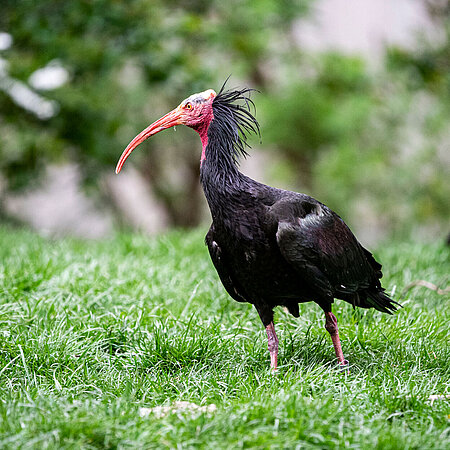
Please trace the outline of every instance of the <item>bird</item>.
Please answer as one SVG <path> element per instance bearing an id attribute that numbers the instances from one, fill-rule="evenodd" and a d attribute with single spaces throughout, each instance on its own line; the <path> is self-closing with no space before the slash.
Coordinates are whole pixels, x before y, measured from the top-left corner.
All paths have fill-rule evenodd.
<path id="1" fill-rule="evenodd" d="M 256 108 L 251 96 L 254 90 L 248 87 L 227 89 L 225 81 L 218 94 L 212 89 L 189 96 L 177 107 L 147 127 L 130 142 L 121 155 L 116 168 L 117 175 L 132 151 L 146 139 L 170 127 L 185 125 L 198 132 L 202 145 L 200 164 L 200 181 L 211 213 L 212 223 L 205 239 L 213 264 L 226 291 L 236 302 L 247 302 L 254 306 L 266 330 L 271 370 L 277 371 L 279 343 L 274 324 L 274 307 L 282 306 L 295 317 L 299 317 L 299 303 L 313 301 L 321 307 L 325 315 L 325 329 L 330 334 L 339 366 L 349 367 L 349 362 L 344 357 L 340 341 L 337 319 L 331 310 L 335 299 L 342 299 L 355 307 L 372 308 L 390 315 L 401 306 L 387 295 L 380 282 L 382 275 L 381 266 L 369 251 L 362 246 L 341 217 L 324 204 L 306 194 L 275 188 L 251 179 L 239 171 L 239 159 L 247 157 L 250 146 L 247 141 L 250 134 L 260 135 L 260 127 L 255 115 Z"/>

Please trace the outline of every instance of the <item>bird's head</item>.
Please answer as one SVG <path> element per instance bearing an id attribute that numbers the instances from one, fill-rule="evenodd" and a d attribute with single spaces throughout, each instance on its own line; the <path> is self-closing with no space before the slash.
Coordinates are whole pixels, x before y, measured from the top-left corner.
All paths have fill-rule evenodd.
<path id="1" fill-rule="evenodd" d="M 249 95 L 254 90 L 248 88 L 225 90 L 226 80 L 218 94 L 212 89 L 193 95 L 182 101 L 180 105 L 146 128 L 131 141 L 121 155 L 116 168 L 116 173 L 119 173 L 125 161 L 134 149 L 149 137 L 165 129 L 178 125 L 185 125 L 192 128 L 198 132 L 203 143 L 202 163 L 206 157 L 206 149 L 210 135 L 220 140 L 221 158 L 227 158 L 235 165 L 240 156 L 246 156 L 247 138 L 247 133 L 259 133 L 259 124 L 251 112 L 254 104 Z"/>
<path id="2" fill-rule="evenodd" d="M 116 169 L 116 174 L 119 173 L 125 161 L 134 149 L 145 140 L 157 133 L 166 129 L 179 125 L 185 125 L 194 129 L 199 133 L 202 140 L 206 139 L 207 128 L 213 117 L 212 103 L 217 95 L 214 90 L 208 89 L 206 91 L 192 95 L 181 102 L 179 106 L 154 122 L 140 133 L 131 141 L 123 152 L 118 162 Z"/>

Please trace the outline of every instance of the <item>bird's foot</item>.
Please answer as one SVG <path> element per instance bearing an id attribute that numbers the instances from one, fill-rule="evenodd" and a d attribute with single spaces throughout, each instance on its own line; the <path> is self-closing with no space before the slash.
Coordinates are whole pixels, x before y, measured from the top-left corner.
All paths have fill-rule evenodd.
<path id="1" fill-rule="evenodd" d="M 343 361 L 339 361 L 339 365 L 338 367 L 340 372 L 343 372 L 347 374 L 350 372 L 350 365 L 348 360 L 344 359 Z"/>

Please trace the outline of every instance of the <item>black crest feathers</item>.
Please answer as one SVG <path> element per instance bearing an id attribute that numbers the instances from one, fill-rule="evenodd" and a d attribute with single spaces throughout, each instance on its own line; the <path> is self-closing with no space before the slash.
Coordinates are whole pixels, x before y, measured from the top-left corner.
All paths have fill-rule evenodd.
<path id="1" fill-rule="evenodd" d="M 214 99 L 212 104 L 214 117 L 210 127 L 210 132 L 215 134 L 215 138 L 221 141 L 219 146 L 230 154 L 222 156 L 230 156 L 235 164 L 237 164 L 240 156 L 247 157 L 246 148 L 251 148 L 247 142 L 247 133 L 254 133 L 260 136 L 260 130 L 258 122 L 254 116 L 256 108 L 249 94 L 256 89 L 243 88 L 239 89 L 225 90 L 227 79 L 223 85 L 220 91 Z"/>

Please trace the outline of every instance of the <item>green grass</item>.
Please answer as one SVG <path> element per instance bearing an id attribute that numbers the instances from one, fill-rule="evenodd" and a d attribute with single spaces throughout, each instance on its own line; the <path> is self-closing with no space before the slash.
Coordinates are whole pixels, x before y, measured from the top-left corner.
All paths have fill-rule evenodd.
<path id="1" fill-rule="evenodd" d="M 277 308 L 276 324 L 280 342 L 280 369 L 274 376 L 270 371 L 265 332 L 253 307 L 235 302 L 226 295 L 210 262 L 201 232 L 175 232 L 155 239 L 126 233 L 104 242 L 45 239 L 29 232 L 0 227 L 0 448 L 279 448 L 450 449 L 449 400 L 441 399 L 431 402 L 428 396 L 450 393 L 449 298 L 422 287 L 412 288 L 401 301 L 405 307 L 392 317 L 375 311 L 354 310 L 342 301 L 334 305 L 345 355 L 351 363 L 351 373 L 340 372 L 336 366 L 332 344 L 325 330 L 322 310 L 313 303 L 301 305 L 299 320 Z M 413 280 L 424 279 L 442 287 L 448 282 L 449 249 L 440 244 L 397 243 L 380 247 L 376 255 L 384 264 L 384 284 L 398 301 L 405 286 Z M 215 412 L 180 411 L 163 417 L 139 415 L 139 408 L 173 404 L 177 401 L 218 406 Z"/>

